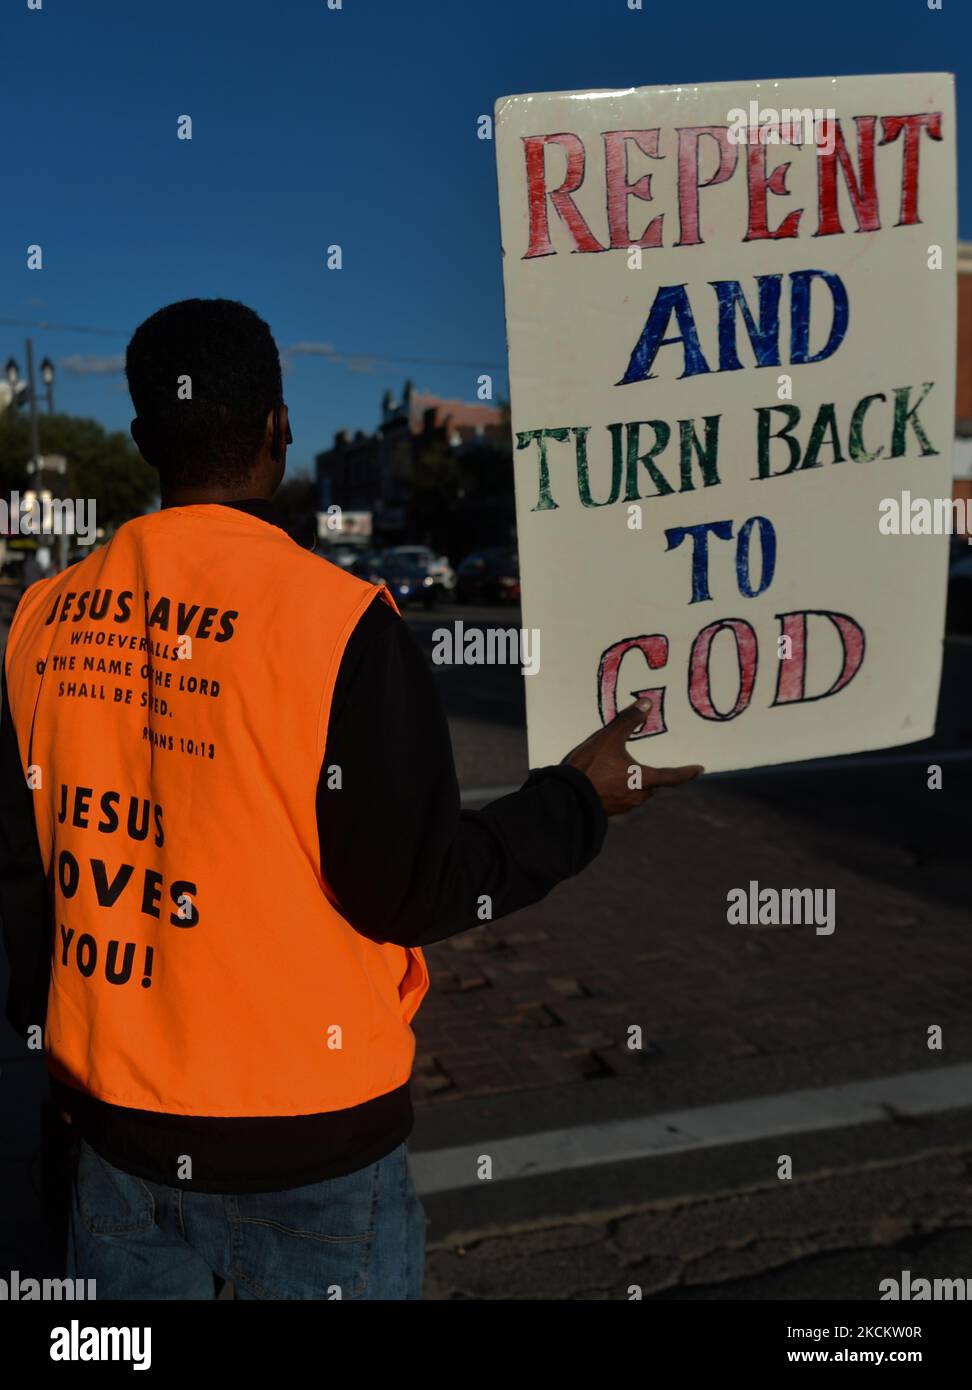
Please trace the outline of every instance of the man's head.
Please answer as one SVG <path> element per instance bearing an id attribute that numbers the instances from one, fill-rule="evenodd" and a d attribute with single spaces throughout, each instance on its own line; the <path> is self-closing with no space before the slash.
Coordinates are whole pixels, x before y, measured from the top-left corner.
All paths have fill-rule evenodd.
<path id="1" fill-rule="evenodd" d="M 267 324 L 256 313 L 239 302 L 223 299 L 188 299 L 160 309 L 139 326 L 126 349 L 126 375 L 137 418 L 132 423 L 132 436 L 146 460 L 158 469 L 163 494 L 182 494 L 212 501 L 211 493 L 232 496 L 270 496 L 282 479 L 290 433 L 286 406 L 282 402 L 282 379 L 278 351 Z"/>

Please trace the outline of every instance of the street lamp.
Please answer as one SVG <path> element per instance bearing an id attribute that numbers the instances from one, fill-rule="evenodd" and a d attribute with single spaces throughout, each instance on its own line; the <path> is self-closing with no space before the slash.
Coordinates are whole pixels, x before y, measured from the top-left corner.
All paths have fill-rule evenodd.
<path id="1" fill-rule="evenodd" d="M 31 456 L 38 474 L 38 482 L 42 464 L 39 446 L 39 437 L 36 384 L 32 340 L 28 337 L 26 341 L 27 390 L 30 420 Z"/>
<path id="2" fill-rule="evenodd" d="M 11 405 L 14 410 L 23 405 L 29 406 L 30 458 L 26 466 L 27 473 L 35 476 L 37 492 L 49 502 L 52 494 L 42 486 L 44 470 L 66 473 L 66 458 L 50 455 L 46 459 L 41 456 L 39 441 L 38 390 L 34 367 L 33 345 L 29 336 L 26 340 L 26 380 L 21 380 L 18 362 L 11 357 L 4 365 Z M 39 373 L 45 387 L 48 413 L 53 414 L 53 385 L 55 369 L 50 359 L 46 356 L 40 364 Z M 66 534 L 62 531 L 60 535 L 61 568 L 66 567 Z"/>
<path id="3" fill-rule="evenodd" d="M 52 414 L 54 410 L 53 393 L 53 384 L 55 372 L 54 366 L 50 359 L 45 357 L 40 365 L 41 376 L 45 386 L 48 413 Z"/>
<path id="4" fill-rule="evenodd" d="M 21 378 L 19 364 L 13 357 L 7 359 L 4 369 L 10 397 L 9 405 L 15 410 L 30 403 L 30 382 Z"/>

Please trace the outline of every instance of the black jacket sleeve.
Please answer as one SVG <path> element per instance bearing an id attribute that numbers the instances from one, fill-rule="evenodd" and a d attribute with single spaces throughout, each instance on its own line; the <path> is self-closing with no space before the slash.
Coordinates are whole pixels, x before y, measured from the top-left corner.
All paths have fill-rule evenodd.
<path id="1" fill-rule="evenodd" d="M 0 914 L 10 977 L 6 1015 L 12 1026 L 25 1039 L 30 1025 L 45 1025 L 51 962 L 51 900 L 37 837 L 31 793 L 25 774 L 7 699 L 5 661 L 0 660 L 3 705 L 0 714 Z"/>
<path id="2" fill-rule="evenodd" d="M 601 851 L 608 821 L 590 781 L 578 770 L 561 765 L 533 771 L 521 789 L 475 812 L 462 811 L 448 726 L 431 669 L 406 623 L 377 598 L 361 618 L 346 648 L 335 688 L 317 797 L 317 813 L 322 874 L 329 893 L 351 925 L 371 939 L 416 947 L 440 940 L 536 903 L 560 882 L 578 873 Z"/>

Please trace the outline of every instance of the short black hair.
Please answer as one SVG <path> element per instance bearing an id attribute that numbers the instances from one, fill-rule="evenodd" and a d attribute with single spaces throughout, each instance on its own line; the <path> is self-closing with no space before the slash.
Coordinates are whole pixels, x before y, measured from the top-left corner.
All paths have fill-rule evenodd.
<path id="1" fill-rule="evenodd" d="M 167 483 L 233 483 L 244 475 L 260 451 L 269 412 L 282 401 L 282 377 L 278 350 L 266 321 L 237 300 L 193 298 L 171 304 L 154 313 L 137 328 L 126 351 L 126 377 L 139 423 L 143 453 Z"/>

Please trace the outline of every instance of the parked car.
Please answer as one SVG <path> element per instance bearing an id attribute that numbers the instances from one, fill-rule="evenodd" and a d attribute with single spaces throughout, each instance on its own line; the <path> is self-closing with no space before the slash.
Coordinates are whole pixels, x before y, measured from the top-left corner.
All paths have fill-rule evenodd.
<path id="1" fill-rule="evenodd" d="M 385 554 L 371 572 L 363 577 L 374 583 L 384 582 L 400 608 L 413 603 L 419 603 L 430 609 L 435 603 L 439 591 L 435 579 L 428 573 L 425 565 L 415 563 L 411 558 Z"/>
<path id="2" fill-rule="evenodd" d="M 359 551 L 350 568 L 350 572 L 357 577 L 377 583 L 380 578 L 380 571 L 382 559 L 382 552 L 374 549 L 364 549 Z"/>
<path id="3" fill-rule="evenodd" d="M 489 547 L 467 556 L 458 567 L 456 586 L 456 602 L 517 603 L 520 599 L 520 583 L 517 551 L 511 547 Z"/>
<path id="4" fill-rule="evenodd" d="M 363 546 L 347 543 L 332 543 L 321 548 L 320 552 L 327 559 L 339 567 L 353 571 L 355 566 L 362 557 L 364 550 Z"/>
<path id="5" fill-rule="evenodd" d="M 429 547 L 414 545 L 403 545 L 390 548 L 384 552 L 383 562 L 387 564 L 402 561 L 424 568 L 426 573 L 432 577 L 434 583 L 443 591 L 450 592 L 456 587 L 456 574 L 446 556 L 437 554 Z"/>

